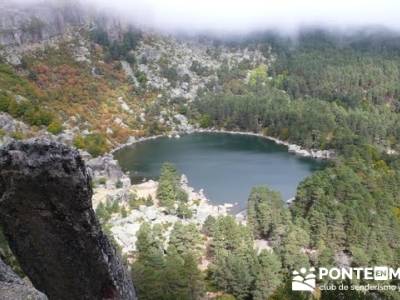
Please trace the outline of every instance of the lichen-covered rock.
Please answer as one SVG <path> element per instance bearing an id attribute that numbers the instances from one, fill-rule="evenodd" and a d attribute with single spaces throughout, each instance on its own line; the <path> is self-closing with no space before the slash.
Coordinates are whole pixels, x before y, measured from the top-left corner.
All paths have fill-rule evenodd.
<path id="1" fill-rule="evenodd" d="M 79 152 L 61 144 L 44 140 L 33 139 L 26 141 L 15 141 L 0 149 L 0 221 L 11 248 L 18 259 L 23 270 L 28 276 L 36 288 L 43 292 L 51 299 L 136 299 L 135 292 L 130 277 L 123 266 L 114 248 L 101 230 L 92 208 L 92 195 L 91 180 Z"/>
<path id="2" fill-rule="evenodd" d="M 49 299 L 46 296 L 29 285 L 16 274 L 12 270 L 9 266 L 7 266 L 0 258 L 0 299 L 5 300 L 45 300 Z"/>

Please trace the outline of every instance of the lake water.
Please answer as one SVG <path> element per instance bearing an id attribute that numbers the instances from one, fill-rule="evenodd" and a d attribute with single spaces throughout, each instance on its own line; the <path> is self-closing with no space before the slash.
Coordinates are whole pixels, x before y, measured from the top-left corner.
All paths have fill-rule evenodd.
<path id="1" fill-rule="evenodd" d="M 304 158 L 288 153 L 286 147 L 260 137 L 219 133 L 197 133 L 183 136 L 179 139 L 164 137 L 135 144 L 120 150 L 114 154 L 124 171 L 129 171 L 133 182 L 140 182 L 144 179 L 157 179 L 160 173 L 160 168 L 163 163 L 168 161 L 176 165 L 179 171 L 188 177 L 189 184 L 197 190 L 203 188 L 206 196 L 214 203 L 239 203 L 236 211 L 246 208 L 247 199 L 252 186 L 265 185 L 281 193 L 283 199 L 286 200 L 294 196 L 299 183 L 313 172 L 323 167 L 324 163 L 310 158 Z"/>

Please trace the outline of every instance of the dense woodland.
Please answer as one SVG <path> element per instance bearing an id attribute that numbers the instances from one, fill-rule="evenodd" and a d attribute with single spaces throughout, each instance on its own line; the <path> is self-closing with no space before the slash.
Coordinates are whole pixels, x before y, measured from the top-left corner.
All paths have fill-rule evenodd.
<path id="1" fill-rule="evenodd" d="M 302 32 L 295 41 L 275 35 L 264 37 L 278 57 L 270 67 L 262 66 L 245 75 L 240 69 L 221 68 L 219 79 L 223 88 L 216 91 L 213 86 L 202 91 L 190 114 L 204 126 L 258 132 L 296 143 L 308 148 L 333 149 L 338 153 L 337 159 L 329 163 L 328 167 L 315 173 L 300 184 L 295 200 L 289 207 L 284 204 L 277 193 L 265 187 L 255 187 L 248 199 L 248 227 L 232 224 L 224 231 L 224 223 L 230 220 L 216 220 L 207 222 L 207 231 L 212 240 L 209 253 L 213 262 L 207 280 L 237 299 L 297 299 L 311 296 L 290 293 L 286 284 L 290 271 L 301 266 L 337 266 L 400 265 L 399 235 L 400 231 L 400 162 L 397 154 L 387 154 L 389 149 L 398 149 L 400 136 L 399 98 L 400 80 L 400 42 L 398 37 L 389 34 L 362 32 L 352 36 L 342 36 L 325 32 Z M 377 296 L 389 299 L 399 299 L 398 293 L 344 293 L 343 299 L 366 299 Z M 274 250 L 273 254 L 264 252 L 257 255 L 247 246 L 254 239 L 266 239 Z M 319 299 L 337 299 L 338 293 L 322 292 Z M 223 242 L 218 242 L 223 235 Z"/>
<path id="2" fill-rule="evenodd" d="M 326 148 L 342 149 L 345 145 L 367 143 L 386 148 L 399 146 L 400 132 L 399 106 L 400 56 L 396 43 L 399 38 L 388 35 L 378 38 L 378 33 L 367 35 L 366 33 L 347 37 L 319 31 L 299 33 L 297 39 L 289 39 L 275 35 L 266 35 L 266 45 L 272 45 L 272 50 L 276 55 L 276 60 L 271 66 L 253 70 L 249 76 L 239 69 L 221 68 L 219 79 L 224 88 L 216 93 L 212 88 L 204 91 L 197 101 L 198 118 L 204 127 L 216 126 L 231 129 L 258 131 L 311 148 Z M 247 77 L 247 84 L 239 80 Z"/>
<path id="3" fill-rule="evenodd" d="M 232 216 L 214 218 L 209 216 L 200 232 L 195 226 L 177 223 L 173 229 L 167 250 L 163 246 L 166 241 L 162 233 L 166 230 L 161 226 L 144 223 L 139 231 L 137 244 L 138 254 L 136 262 L 132 266 L 133 275 L 141 299 L 199 299 L 206 291 L 219 295 L 219 299 L 311 299 L 311 295 L 290 291 L 290 271 L 306 266 L 353 266 L 386 265 L 395 266 L 399 265 L 400 216 L 399 201 L 400 187 L 399 158 L 380 153 L 372 146 L 359 147 L 351 145 L 344 150 L 345 154 L 325 169 L 315 173 L 300 184 L 295 201 L 288 207 L 278 193 L 265 186 L 254 187 L 249 196 L 247 225 L 239 225 Z M 169 191 L 171 200 L 174 196 L 176 171 L 170 164 L 166 164 L 160 180 L 164 182 L 161 189 Z M 342 292 L 341 299 L 381 299 L 398 299 L 398 293 L 365 294 L 353 292 Z M 256 251 L 252 245 L 255 241 L 266 240 L 271 250 Z M 338 299 L 338 292 L 326 292 L 313 295 L 319 299 Z M 211 262 L 206 272 L 200 272 L 198 265 L 204 258 Z"/>

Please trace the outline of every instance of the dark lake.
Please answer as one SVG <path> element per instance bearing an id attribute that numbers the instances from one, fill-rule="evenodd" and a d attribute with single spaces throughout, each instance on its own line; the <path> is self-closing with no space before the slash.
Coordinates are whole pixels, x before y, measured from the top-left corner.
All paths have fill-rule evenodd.
<path id="1" fill-rule="evenodd" d="M 221 133 L 197 133 L 182 136 L 180 139 L 164 137 L 135 144 L 118 151 L 115 155 L 124 171 L 130 171 L 132 182 L 139 182 L 145 179 L 157 179 L 162 164 L 167 161 L 176 165 L 179 171 L 188 177 L 189 184 L 197 190 L 203 188 L 206 196 L 214 203 L 239 203 L 239 207 L 234 210 L 245 208 L 247 199 L 251 188 L 258 185 L 266 185 L 282 194 L 282 199 L 286 200 L 294 196 L 298 185 L 302 180 L 316 170 L 323 168 L 324 163 L 310 158 L 304 158 L 288 153 L 286 147 L 256 136 L 237 135 Z"/>

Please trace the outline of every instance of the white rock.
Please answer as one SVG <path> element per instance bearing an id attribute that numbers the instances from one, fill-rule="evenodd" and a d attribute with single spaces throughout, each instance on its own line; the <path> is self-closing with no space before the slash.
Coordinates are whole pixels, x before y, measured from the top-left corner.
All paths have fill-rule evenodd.
<path id="1" fill-rule="evenodd" d="M 128 223 L 124 224 L 121 226 L 115 226 L 111 227 L 111 231 L 118 244 L 121 246 L 124 253 L 127 253 L 131 251 L 136 251 L 137 232 L 139 231 L 141 225 L 138 221 L 138 223 Z"/>
<path id="2" fill-rule="evenodd" d="M 92 61 L 88 58 L 90 57 L 90 53 L 89 49 L 83 46 L 79 47 L 78 46 L 75 50 L 75 61 L 80 62 L 85 62 L 89 63 Z"/>
<path id="3" fill-rule="evenodd" d="M 133 114 L 133 111 L 127 104 L 123 99 L 124 98 L 120 97 L 118 98 L 118 102 L 120 105 L 122 110 L 131 114 Z"/>
<path id="4" fill-rule="evenodd" d="M 127 141 L 127 144 L 131 144 L 136 143 L 137 140 L 136 137 L 132 136 L 130 136 Z"/>
<path id="5" fill-rule="evenodd" d="M 153 221 L 157 219 L 158 213 L 157 209 L 155 207 L 151 206 L 152 207 L 147 207 L 144 209 L 144 213 L 145 217 L 148 221 Z"/>
<path id="6" fill-rule="evenodd" d="M 264 240 L 254 240 L 254 248 L 256 251 L 258 256 L 263 250 L 265 250 L 269 252 L 273 252 L 273 250 L 271 246 L 270 246 L 268 241 Z"/>
<path id="7" fill-rule="evenodd" d="M 122 119 L 118 117 L 116 117 L 113 122 L 117 125 L 123 128 L 127 128 L 128 126 L 124 123 Z"/>
<path id="8" fill-rule="evenodd" d="M 106 132 L 108 135 L 112 135 L 114 133 L 112 129 L 110 128 L 108 128 L 107 127 Z"/>

